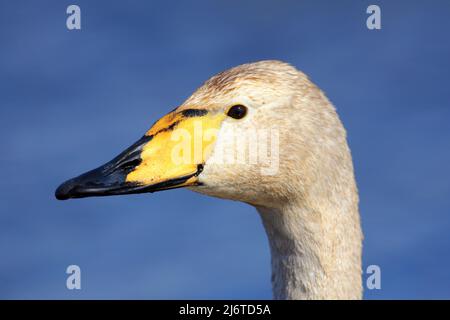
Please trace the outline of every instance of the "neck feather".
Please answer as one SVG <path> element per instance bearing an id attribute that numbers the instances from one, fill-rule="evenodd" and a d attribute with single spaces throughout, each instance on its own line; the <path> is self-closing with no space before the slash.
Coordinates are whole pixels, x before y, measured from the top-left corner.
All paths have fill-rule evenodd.
<path id="1" fill-rule="evenodd" d="M 299 204 L 292 203 L 279 208 L 271 208 L 257 207 L 261 217 L 268 236 L 271 253 L 272 265 L 272 278 L 273 294 L 275 299 L 360 299 L 362 295 L 361 276 L 361 232 L 359 222 L 359 214 L 355 206 L 345 208 L 341 205 L 333 210 L 329 205 L 320 204 L 314 207 L 309 207 Z M 346 208 L 346 212 L 339 211 Z"/>

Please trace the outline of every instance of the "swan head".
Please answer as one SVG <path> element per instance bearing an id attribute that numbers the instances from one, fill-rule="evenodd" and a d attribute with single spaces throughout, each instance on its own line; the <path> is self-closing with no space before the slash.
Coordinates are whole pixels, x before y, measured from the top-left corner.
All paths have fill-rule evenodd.
<path id="1" fill-rule="evenodd" d="M 306 76 L 291 65 L 278 61 L 263 61 L 235 67 L 213 76 L 199 88 L 180 106 L 157 121 L 141 139 L 108 163 L 62 184 L 56 191 L 56 198 L 63 199 L 150 192 L 183 187 L 208 195 L 245 202 L 258 206 L 267 206 L 289 200 L 294 195 L 306 195 L 309 188 L 324 170 L 323 164 L 339 157 L 339 139 L 345 139 L 345 133 L 333 109 L 322 92 L 310 82 Z"/>

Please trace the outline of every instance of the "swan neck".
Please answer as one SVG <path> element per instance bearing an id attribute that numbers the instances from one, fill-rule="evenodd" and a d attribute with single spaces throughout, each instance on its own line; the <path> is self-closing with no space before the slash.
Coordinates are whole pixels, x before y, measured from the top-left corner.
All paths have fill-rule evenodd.
<path id="1" fill-rule="evenodd" d="M 356 226 L 348 222 L 355 219 L 344 219 L 343 225 L 327 226 L 327 221 L 336 223 L 336 220 L 326 218 L 324 215 L 329 213 L 318 212 L 310 208 L 288 205 L 281 209 L 265 208 L 257 207 L 268 237 L 271 253 L 273 298 L 279 299 L 360 299 L 362 295 L 361 278 L 361 234 L 359 226 L 359 218 Z"/>

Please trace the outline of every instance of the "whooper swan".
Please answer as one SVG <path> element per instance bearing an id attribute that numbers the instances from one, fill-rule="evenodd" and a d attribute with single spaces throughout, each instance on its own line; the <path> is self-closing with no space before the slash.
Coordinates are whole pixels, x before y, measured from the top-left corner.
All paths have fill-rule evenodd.
<path id="1" fill-rule="evenodd" d="M 290 65 L 279 61 L 261 61 L 254 63 L 241 65 L 218 74 L 207 81 L 180 106 L 156 122 L 142 138 L 107 164 L 64 183 L 56 190 L 56 198 L 62 199 L 150 192 L 182 187 L 212 196 L 240 201 L 253 205 L 259 213 L 268 236 L 271 253 L 273 295 L 275 299 L 359 299 L 362 295 L 361 272 L 361 256 L 362 234 L 359 221 L 358 198 L 350 152 L 346 140 L 346 133 L 332 105 L 323 93 L 302 73 Z M 263 152 L 272 163 L 261 161 Z M 258 139 L 263 135 L 268 139 Z"/>

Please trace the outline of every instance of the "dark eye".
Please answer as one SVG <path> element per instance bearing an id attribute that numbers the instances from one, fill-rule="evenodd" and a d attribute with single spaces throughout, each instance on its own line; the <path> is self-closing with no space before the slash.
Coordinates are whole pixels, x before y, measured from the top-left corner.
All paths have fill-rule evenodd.
<path id="1" fill-rule="evenodd" d="M 246 107 L 242 105 L 236 105 L 234 106 L 233 106 L 228 110 L 227 115 L 235 119 L 241 119 L 246 116 L 247 111 L 247 107 Z"/>

